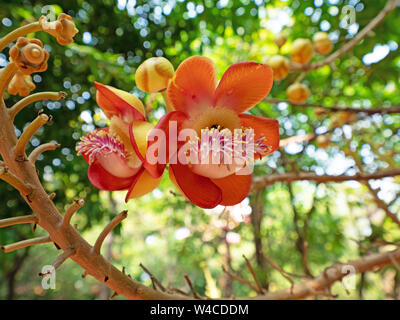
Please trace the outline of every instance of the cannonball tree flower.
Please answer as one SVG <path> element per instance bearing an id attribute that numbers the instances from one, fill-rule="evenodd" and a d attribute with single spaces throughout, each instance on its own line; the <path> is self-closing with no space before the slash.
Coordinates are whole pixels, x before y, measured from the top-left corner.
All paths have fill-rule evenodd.
<path id="1" fill-rule="evenodd" d="M 118 190 L 128 190 L 125 201 L 139 197 L 151 191 L 159 185 L 161 177 L 153 178 L 143 166 L 145 156 L 147 148 L 147 134 L 154 126 L 146 121 L 144 107 L 141 101 L 130 93 L 99 83 L 94 83 L 97 90 L 96 101 L 110 121 L 108 127 L 94 130 L 82 138 L 77 147 L 78 154 L 83 156 L 89 165 L 88 176 L 91 183 L 98 189 L 111 191 Z"/>
<path id="2" fill-rule="evenodd" d="M 253 132 L 253 158 L 261 158 L 275 151 L 279 145 L 279 126 L 277 120 L 254 116 L 245 113 L 263 99 L 269 92 L 273 83 L 273 72 L 269 66 L 253 62 L 240 62 L 229 67 L 218 84 L 214 62 L 207 58 L 196 56 L 187 59 L 181 63 L 168 87 L 168 97 L 175 110 L 164 115 L 149 135 L 149 146 L 145 166 L 154 177 L 160 177 L 166 166 L 165 162 L 169 162 L 169 172 L 171 180 L 183 194 L 187 198 L 197 206 L 205 208 L 212 208 L 218 205 L 230 206 L 239 203 L 248 195 L 251 185 L 251 171 L 240 163 L 205 163 L 197 161 L 181 161 L 179 155 L 191 150 L 186 148 L 194 141 L 190 139 L 182 142 L 171 143 L 171 128 L 175 125 L 178 135 L 188 128 L 200 135 L 208 131 L 208 137 L 205 143 L 212 143 L 213 139 L 225 139 L 229 134 L 234 135 L 235 130 L 240 129 L 244 132 Z M 164 133 L 166 144 L 164 148 L 158 148 L 155 152 L 153 146 L 158 144 L 158 138 L 151 140 L 160 130 Z M 248 141 L 240 138 L 233 143 L 246 145 Z M 150 161 L 152 151 L 158 161 Z M 199 156 L 208 158 L 212 153 L 206 153 Z M 219 150 L 223 153 L 228 149 L 233 149 L 231 144 L 228 148 Z"/>

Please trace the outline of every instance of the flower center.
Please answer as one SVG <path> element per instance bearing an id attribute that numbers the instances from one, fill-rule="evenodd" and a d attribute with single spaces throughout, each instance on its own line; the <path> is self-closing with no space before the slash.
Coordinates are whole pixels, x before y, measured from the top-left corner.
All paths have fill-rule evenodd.
<path id="1" fill-rule="evenodd" d="M 219 129 L 217 130 L 229 129 L 233 133 L 235 128 L 236 129 L 241 127 L 240 119 L 234 110 L 221 107 L 211 107 L 203 108 L 192 115 L 189 119 L 184 122 L 183 127 L 188 128 L 194 129 L 200 138 L 202 129 Z"/>

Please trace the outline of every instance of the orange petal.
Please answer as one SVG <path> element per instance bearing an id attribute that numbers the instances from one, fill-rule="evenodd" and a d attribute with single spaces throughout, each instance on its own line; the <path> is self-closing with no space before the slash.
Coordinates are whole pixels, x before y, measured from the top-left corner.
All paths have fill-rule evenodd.
<path id="1" fill-rule="evenodd" d="M 175 110 L 184 112 L 189 114 L 203 107 L 207 107 L 212 105 L 215 90 L 217 82 L 215 65 L 210 59 L 198 56 L 194 56 L 182 61 L 168 87 L 168 96 Z"/>
<path id="2" fill-rule="evenodd" d="M 129 199 L 138 198 L 154 190 L 160 183 L 162 179 L 162 176 L 156 179 L 155 179 L 142 167 L 141 171 L 136 175 L 135 179 L 130 187 L 125 199 L 126 203 Z"/>
<path id="3" fill-rule="evenodd" d="M 215 95 L 214 106 L 226 107 L 234 110 L 238 113 L 242 113 L 250 109 L 262 100 L 268 94 L 272 87 L 273 81 L 273 74 L 272 70 L 268 65 L 251 62 L 240 62 L 230 66 L 224 74 L 216 90 Z"/>
<path id="4" fill-rule="evenodd" d="M 270 146 L 270 149 L 268 153 L 263 156 L 270 154 L 277 150 L 279 146 L 280 137 L 279 134 L 279 123 L 276 119 L 272 119 L 261 117 L 259 117 L 247 114 L 241 114 L 239 116 L 241 123 L 243 127 L 250 128 L 254 129 L 255 140 L 261 137 L 265 137 L 264 141 L 266 145 Z"/>
<path id="5" fill-rule="evenodd" d="M 221 189 L 222 193 L 222 198 L 221 205 L 230 206 L 235 205 L 239 203 L 249 194 L 251 185 L 252 177 L 251 175 L 240 175 L 234 174 L 224 178 L 218 179 L 211 179 L 213 183 L 217 185 Z"/>
<path id="6" fill-rule="evenodd" d="M 205 208 L 213 208 L 218 205 L 221 201 L 222 197 L 222 193 L 220 189 L 208 178 L 193 173 L 187 165 L 183 165 L 179 163 L 177 164 L 171 164 L 169 168 L 170 179 L 187 198 L 194 204 L 200 207 Z"/>
<path id="7" fill-rule="evenodd" d="M 145 120 L 145 113 L 143 104 L 138 98 L 131 94 L 122 90 L 117 89 L 113 87 L 101 84 L 102 83 L 95 82 L 94 84 L 97 89 L 96 98 L 97 103 L 102 109 L 108 118 L 111 119 L 112 116 L 117 116 L 123 118 L 123 120 L 129 123 L 136 120 Z"/>

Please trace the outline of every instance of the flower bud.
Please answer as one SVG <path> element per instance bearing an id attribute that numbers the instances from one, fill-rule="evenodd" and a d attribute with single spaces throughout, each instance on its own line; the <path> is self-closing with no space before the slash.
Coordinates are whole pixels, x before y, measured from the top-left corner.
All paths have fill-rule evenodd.
<path id="1" fill-rule="evenodd" d="M 274 41 L 276 45 L 280 48 L 286 43 L 287 39 L 287 35 L 284 33 L 282 32 L 276 35 L 275 36 Z"/>
<path id="2" fill-rule="evenodd" d="M 295 62 L 299 64 L 305 64 L 309 62 L 313 56 L 313 47 L 311 41 L 308 39 L 299 38 L 301 39 L 297 39 L 293 42 L 290 55 L 291 55 L 291 59 Z"/>
<path id="3" fill-rule="evenodd" d="M 24 75 L 19 69 L 10 82 L 8 86 L 8 91 L 11 95 L 15 95 L 19 94 L 21 96 L 25 96 L 29 95 L 30 92 L 36 88 L 35 84 L 33 83 L 32 78 L 30 75 Z"/>
<path id="4" fill-rule="evenodd" d="M 174 75 L 174 69 L 171 63 L 166 58 L 160 57 L 154 57 L 146 60 L 140 65 L 136 71 L 135 79 L 137 87 L 141 90 L 148 93 L 160 92 L 166 89 L 168 85 L 169 81 Z"/>
<path id="5" fill-rule="evenodd" d="M 331 52 L 333 48 L 333 44 L 329 38 L 328 34 L 324 32 L 317 32 L 313 37 L 313 43 L 315 51 L 321 54 L 325 55 Z"/>
<path id="6" fill-rule="evenodd" d="M 301 83 L 296 82 L 288 87 L 287 90 L 287 95 L 290 102 L 295 104 L 299 104 L 305 102 L 309 96 L 310 92 L 307 86 Z"/>
<path id="7" fill-rule="evenodd" d="M 15 45 L 10 49 L 10 59 L 15 62 L 19 69 L 23 74 L 27 75 L 31 74 L 35 72 L 44 72 L 47 68 L 47 61 L 49 57 L 49 53 L 44 49 L 41 41 L 37 39 L 28 39 L 23 37 L 19 37 Z"/>
<path id="8" fill-rule="evenodd" d="M 46 17 L 42 16 L 39 21 L 43 31 L 47 32 L 56 38 L 58 43 L 62 45 L 66 45 L 72 43 L 73 43 L 73 38 L 79 30 L 75 26 L 73 19 L 68 15 L 62 12 L 58 17 L 57 21 L 53 21 L 49 22 L 47 21 Z"/>
<path id="9" fill-rule="evenodd" d="M 268 65 L 272 68 L 273 72 L 273 76 L 274 80 L 279 80 L 283 79 L 287 76 L 289 72 L 290 64 L 289 60 L 285 57 L 281 55 L 275 55 L 268 59 L 266 63 Z"/>

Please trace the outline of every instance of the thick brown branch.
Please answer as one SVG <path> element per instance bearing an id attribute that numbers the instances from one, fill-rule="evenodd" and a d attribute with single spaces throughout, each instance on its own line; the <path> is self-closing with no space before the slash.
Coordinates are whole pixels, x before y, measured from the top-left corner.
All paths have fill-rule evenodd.
<path id="1" fill-rule="evenodd" d="M 16 225 L 21 224 L 27 224 L 32 223 L 36 224 L 38 221 L 36 215 L 25 215 L 27 216 L 22 216 L 9 218 L 1 220 L 0 221 L 0 228 Z"/>
<path id="2" fill-rule="evenodd" d="M 344 175 L 339 175 L 335 176 L 331 175 L 318 175 L 312 172 L 288 172 L 280 174 L 272 174 L 267 176 L 259 177 L 254 177 L 252 185 L 252 190 L 256 190 L 260 189 L 277 182 L 290 182 L 304 180 L 313 181 L 321 183 L 334 182 L 339 182 L 355 180 L 358 181 L 366 181 L 372 179 L 381 179 L 387 177 L 392 177 L 400 175 L 400 167 L 395 169 L 389 169 L 381 170 L 371 174 L 367 173 L 358 173 L 352 176 Z"/>
<path id="3" fill-rule="evenodd" d="M 111 220 L 110 222 L 104 229 L 99 236 L 93 248 L 93 251 L 98 254 L 100 254 L 101 247 L 104 240 L 109 233 L 123 220 L 127 217 L 127 210 L 123 211 Z"/>
<path id="4" fill-rule="evenodd" d="M 352 39 L 345 44 L 339 49 L 321 61 L 308 65 L 298 65 L 292 64 L 290 69 L 297 71 L 306 71 L 315 70 L 322 67 L 326 65 L 332 64 L 335 60 L 339 58 L 349 51 L 359 42 L 369 34 L 371 30 L 372 30 L 384 20 L 390 12 L 394 10 L 400 2 L 400 0 L 388 0 L 385 6 L 374 19 L 373 19 Z"/>
<path id="5" fill-rule="evenodd" d="M 47 243 L 52 242 L 52 241 L 49 236 L 43 236 L 45 237 L 40 237 L 26 240 L 3 246 L 0 247 L 5 253 L 11 252 L 19 249 L 39 244 Z"/>

